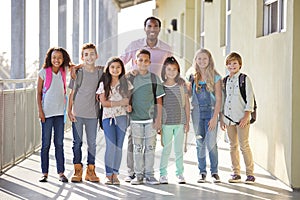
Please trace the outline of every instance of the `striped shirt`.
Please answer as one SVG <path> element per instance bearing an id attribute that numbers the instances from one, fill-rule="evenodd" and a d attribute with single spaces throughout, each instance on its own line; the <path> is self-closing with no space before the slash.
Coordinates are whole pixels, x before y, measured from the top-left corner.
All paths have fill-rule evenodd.
<path id="1" fill-rule="evenodd" d="M 182 86 L 176 84 L 172 86 L 168 86 L 164 85 L 165 95 L 163 98 L 163 124 L 166 125 L 171 125 L 184 124 L 186 123 L 186 119 L 184 103 L 185 95 L 183 94 L 187 94 L 187 90 L 186 86 Z M 181 88 L 179 87 L 183 87 L 183 91 Z"/>

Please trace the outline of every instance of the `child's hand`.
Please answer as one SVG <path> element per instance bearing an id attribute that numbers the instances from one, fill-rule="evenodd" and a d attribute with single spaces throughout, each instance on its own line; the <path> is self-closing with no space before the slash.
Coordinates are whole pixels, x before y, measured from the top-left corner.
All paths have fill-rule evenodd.
<path id="1" fill-rule="evenodd" d="M 130 113 L 132 112 L 132 106 L 131 105 L 127 105 L 127 112 Z"/>
<path id="2" fill-rule="evenodd" d="M 77 78 L 76 71 L 82 67 L 82 65 L 80 64 L 76 66 L 73 65 L 71 68 L 71 70 L 70 74 L 72 79 L 75 80 Z"/>
<path id="3" fill-rule="evenodd" d="M 68 116 L 71 122 L 76 122 L 76 120 L 75 116 L 74 116 L 72 111 L 68 111 Z"/>
<path id="4" fill-rule="evenodd" d="M 220 126 L 221 130 L 225 131 L 226 130 L 226 126 L 223 120 L 220 120 Z"/>
<path id="5" fill-rule="evenodd" d="M 246 111 L 243 118 L 240 120 L 239 126 L 240 128 L 244 128 L 246 126 L 250 123 L 249 119 L 250 117 L 250 113 L 251 115 L 250 111 Z"/>
<path id="6" fill-rule="evenodd" d="M 45 120 L 45 116 L 43 111 L 40 111 L 39 113 L 39 117 L 42 123 L 43 122 L 44 124 Z"/>
<path id="7" fill-rule="evenodd" d="M 187 133 L 189 132 L 189 123 L 186 123 L 184 126 L 184 132 Z"/>
<path id="8" fill-rule="evenodd" d="M 215 117 L 211 118 L 211 119 L 208 124 L 208 128 L 210 132 L 211 131 L 215 129 L 217 125 L 217 119 L 218 118 Z"/>
<path id="9" fill-rule="evenodd" d="M 161 137 L 161 146 L 164 147 L 163 140 L 162 132 L 160 133 Z"/>

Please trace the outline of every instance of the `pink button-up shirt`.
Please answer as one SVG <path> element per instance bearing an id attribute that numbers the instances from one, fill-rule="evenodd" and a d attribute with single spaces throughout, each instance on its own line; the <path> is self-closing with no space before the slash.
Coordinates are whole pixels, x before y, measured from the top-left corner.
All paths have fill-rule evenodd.
<path id="1" fill-rule="evenodd" d="M 148 50 L 151 54 L 151 64 L 149 68 L 149 71 L 161 77 L 161 72 L 162 66 L 164 61 L 167 57 L 172 56 L 172 50 L 170 46 L 166 43 L 160 40 L 158 40 L 157 45 L 152 48 L 149 47 L 146 42 L 146 38 L 142 38 L 134 41 L 129 44 L 122 55 L 120 57 L 123 61 L 125 65 L 131 60 L 131 64 L 129 69 L 127 68 L 128 70 L 137 69 L 137 67 L 134 62 L 136 58 L 136 51 L 140 49 L 144 49 Z"/>

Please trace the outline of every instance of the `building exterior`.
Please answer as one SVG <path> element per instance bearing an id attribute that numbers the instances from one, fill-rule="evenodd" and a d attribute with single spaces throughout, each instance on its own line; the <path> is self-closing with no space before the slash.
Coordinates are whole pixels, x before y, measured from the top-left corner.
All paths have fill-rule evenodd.
<path id="1" fill-rule="evenodd" d="M 300 139 L 299 106 L 300 99 L 299 84 L 300 71 L 299 67 L 300 59 L 300 13 L 296 11 L 300 9 L 300 1 L 292 0 L 255 0 L 251 1 L 243 0 L 188 0 L 184 1 L 164 0 L 157 0 L 154 12 L 164 23 L 165 28 L 172 24 L 172 20 L 176 20 L 177 30 L 166 32 L 164 39 L 171 42 L 181 60 L 185 69 L 189 68 L 193 55 L 197 48 L 202 47 L 209 49 L 212 53 L 218 70 L 222 75 L 226 75 L 224 61 L 229 52 L 235 51 L 241 54 L 243 59 L 242 71 L 251 77 L 258 105 L 258 120 L 251 126 L 250 135 L 250 141 L 252 148 L 255 162 L 288 185 L 294 188 L 300 188 L 300 158 L 297 154 L 300 150 L 298 143 Z M 172 41 L 175 34 L 178 39 Z"/>

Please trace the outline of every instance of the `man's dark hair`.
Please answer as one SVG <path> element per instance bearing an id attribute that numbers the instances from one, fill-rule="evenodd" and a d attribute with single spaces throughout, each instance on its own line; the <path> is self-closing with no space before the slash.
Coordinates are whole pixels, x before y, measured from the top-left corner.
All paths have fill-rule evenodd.
<path id="1" fill-rule="evenodd" d="M 157 18 L 153 16 L 146 18 L 144 22 L 144 27 L 146 27 L 146 24 L 148 20 L 154 20 L 158 21 L 159 27 L 160 29 L 161 27 L 161 21 Z"/>

